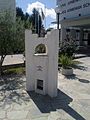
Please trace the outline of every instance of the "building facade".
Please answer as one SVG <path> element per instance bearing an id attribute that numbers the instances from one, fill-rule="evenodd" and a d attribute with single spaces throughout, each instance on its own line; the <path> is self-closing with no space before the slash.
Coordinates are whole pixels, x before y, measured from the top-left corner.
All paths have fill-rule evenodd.
<path id="1" fill-rule="evenodd" d="M 4 12 L 9 10 L 13 19 L 15 20 L 16 14 L 16 4 L 15 0 L 0 0 L 0 13 Z"/>
<path id="2" fill-rule="evenodd" d="M 59 22 L 57 22 L 61 24 L 61 39 L 59 40 L 63 41 L 66 37 L 67 34 L 72 37 L 72 38 L 76 40 L 77 45 L 84 46 L 82 45 L 86 46 L 84 45 L 89 46 L 90 44 L 90 0 L 57 0 L 57 4 L 56 11 L 58 18 Z"/>

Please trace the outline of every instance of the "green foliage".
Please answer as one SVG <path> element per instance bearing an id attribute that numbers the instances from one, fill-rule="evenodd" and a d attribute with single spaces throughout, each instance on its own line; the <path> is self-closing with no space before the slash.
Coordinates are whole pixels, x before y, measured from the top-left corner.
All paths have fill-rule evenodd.
<path id="1" fill-rule="evenodd" d="M 59 59 L 59 61 L 62 65 L 63 68 L 70 68 L 72 65 L 73 64 L 72 57 L 68 57 L 67 55 L 61 55 Z"/>
<path id="2" fill-rule="evenodd" d="M 15 38 L 13 52 L 16 53 L 23 53 L 25 50 L 25 34 L 24 21 L 21 20 L 21 18 L 17 18 L 16 20 L 15 29 Z"/>
<path id="3" fill-rule="evenodd" d="M 34 8 L 31 15 L 30 15 L 27 13 L 24 14 L 21 8 L 17 7 L 16 10 L 16 14 L 17 18 L 21 18 L 21 21 L 25 22 L 24 23 L 25 30 L 26 29 L 31 29 L 33 33 L 35 33 L 39 34 L 40 37 L 42 26 L 43 26 L 42 21 L 42 19 L 38 11 L 39 10 L 37 10 Z"/>
<path id="4" fill-rule="evenodd" d="M 66 53 L 68 56 L 72 56 L 74 52 L 75 53 L 77 51 L 77 47 L 76 43 L 74 39 L 70 38 L 67 36 L 65 40 L 60 44 L 59 56 L 63 54 L 65 55 Z"/>
<path id="5" fill-rule="evenodd" d="M 24 49 L 25 34 L 24 23 L 19 19 L 18 18 L 15 22 L 13 19 L 9 11 L 6 11 L 0 14 L 0 57 L 1 55 L 0 60 L 0 75 L 2 71 L 2 65 L 6 55 L 10 54 L 19 53 L 23 52 L 25 48 Z"/>
<path id="6" fill-rule="evenodd" d="M 25 20 L 25 16 L 21 8 L 17 7 L 16 8 L 16 17 L 20 17 L 22 19 L 20 20 Z"/>
<path id="7" fill-rule="evenodd" d="M 31 18 L 29 14 L 27 13 L 24 14 L 21 8 L 17 7 L 16 10 L 16 16 L 18 20 L 19 18 L 21 22 L 22 21 L 24 25 L 25 29 L 31 29 L 32 25 L 31 24 Z"/>
<path id="8" fill-rule="evenodd" d="M 23 52 L 24 51 L 24 47 L 25 35 L 24 22 L 20 20 L 22 19 L 16 19 L 16 22 L 13 21 L 11 16 L 9 12 L 4 12 L 6 13 L 0 14 L 0 19 L 1 17 L 0 22 L 0 54 L 1 56 L 4 55 L 12 54 L 16 52 L 17 51 Z"/>
<path id="9" fill-rule="evenodd" d="M 40 35 L 38 36 L 40 36 L 42 24 L 42 20 L 40 15 L 38 11 L 34 8 L 32 12 L 33 12 L 31 16 L 31 20 L 33 28 L 32 31 L 33 29 L 33 33 L 36 33 Z"/>
<path id="10" fill-rule="evenodd" d="M 25 68 L 23 67 L 19 67 L 17 68 L 11 68 L 3 71 L 3 74 L 7 75 L 16 74 L 25 74 Z"/>
<path id="11" fill-rule="evenodd" d="M 0 55 L 6 55 L 11 53 L 13 48 L 12 43 L 14 42 L 15 28 L 14 30 L 15 27 L 11 16 L 9 12 L 5 12 L 2 14 L 0 14 Z"/>
<path id="12" fill-rule="evenodd" d="M 74 68 L 77 67 L 78 64 L 81 64 L 81 62 L 73 60 L 74 59 L 66 54 L 64 55 L 62 54 L 59 58 L 58 62 L 62 65 L 62 67 L 66 69 L 70 68 Z"/>
<path id="13" fill-rule="evenodd" d="M 46 53 L 46 48 L 44 44 L 40 44 L 36 47 L 35 52 L 35 54 L 39 53 L 37 54 L 42 53 Z"/>
<path id="14" fill-rule="evenodd" d="M 35 25 L 36 27 L 36 32 L 37 34 L 39 29 L 39 35 L 40 35 L 42 23 L 41 16 L 40 16 L 38 11 L 34 9 L 32 15 L 27 14 L 29 13 L 24 14 L 21 8 L 17 8 L 16 11 L 16 21 L 12 19 L 11 13 L 10 11 L 6 11 L 2 13 L 0 13 L 0 57 L 1 55 L 0 60 L 0 75 L 2 71 L 2 65 L 6 55 L 10 54 L 23 53 L 25 50 L 25 29 L 32 29 L 33 31 L 33 27 L 35 30 Z M 35 24 L 35 19 L 36 20 L 36 26 Z M 38 17 L 39 15 L 39 19 L 37 19 Z"/>
<path id="15" fill-rule="evenodd" d="M 11 54 L 12 54 L 14 42 L 15 38 L 14 40 L 15 36 L 15 28 L 14 24 L 15 26 L 14 21 L 10 13 L 10 10 L 9 12 L 5 11 L 7 12 L 0 13 L 0 57 L 1 55 L 0 60 L 0 76 L 2 72 L 2 65 L 6 55 Z"/>

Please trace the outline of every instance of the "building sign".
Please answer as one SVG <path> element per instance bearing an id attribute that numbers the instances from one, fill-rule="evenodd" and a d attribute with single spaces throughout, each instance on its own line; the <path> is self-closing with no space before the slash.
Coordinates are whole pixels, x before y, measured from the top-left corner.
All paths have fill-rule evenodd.
<path id="1" fill-rule="evenodd" d="M 60 14 L 60 20 L 64 19 L 64 18 L 68 19 L 66 18 L 73 18 L 81 16 L 84 16 L 90 14 L 90 0 L 57 0 L 58 10 L 58 11 Z"/>

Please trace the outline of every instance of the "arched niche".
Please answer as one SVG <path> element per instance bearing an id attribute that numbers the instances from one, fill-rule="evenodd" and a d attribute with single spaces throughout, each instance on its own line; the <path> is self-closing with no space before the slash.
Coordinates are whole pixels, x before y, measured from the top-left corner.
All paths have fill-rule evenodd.
<path id="1" fill-rule="evenodd" d="M 46 45 L 41 43 L 42 44 L 37 45 L 35 48 L 35 53 L 33 54 L 47 54 L 47 49 Z"/>

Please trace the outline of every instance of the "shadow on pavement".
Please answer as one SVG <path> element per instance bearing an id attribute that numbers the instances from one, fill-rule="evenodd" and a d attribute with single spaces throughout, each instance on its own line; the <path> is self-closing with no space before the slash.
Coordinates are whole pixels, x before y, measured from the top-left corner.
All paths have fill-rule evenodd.
<path id="1" fill-rule="evenodd" d="M 78 78 L 75 74 L 68 76 L 64 76 L 69 80 L 77 80 L 82 83 L 88 83 L 86 84 L 90 83 L 90 81 L 86 79 L 82 79 Z"/>
<path id="2" fill-rule="evenodd" d="M 79 55 L 79 54 L 75 56 L 74 59 L 77 59 L 87 57 L 87 55 L 85 54 Z"/>
<path id="3" fill-rule="evenodd" d="M 79 79 L 80 82 L 85 83 L 90 83 L 90 81 L 85 79 Z"/>
<path id="4" fill-rule="evenodd" d="M 80 65 L 73 65 L 73 68 L 75 69 L 84 70 L 82 71 L 87 71 L 87 67 Z"/>
<path id="5" fill-rule="evenodd" d="M 70 102 L 74 101 L 73 100 L 72 98 L 67 95 L 63 92 L 59 90 L 58 89 L 58 94 L 56 98 L 52 98 L 47 95 L 45 96 L 38 94 L 37 95 L 34 91 L 32 92 L 28 92 L 28 94 L 29 94 L 31 98 L 37 106 L 42 113 L 50 113 L 52 111 L 56 111 L 58 109 L 62 109 L 75 119 L 78 120 L 85 120 L 85 118 L 84 118 L 78 113 L 76 112 L 78 111 L 76 111 L 69 106 Z"/>
<path id="6" fill-rule="evenodd" d="M 27 94 L 27 93 L 22 92 L 25 91 L 25 87 L 26 81 L 25 82 L 21 76 L 16 76 L 18 75 L 11 77 L 10 76 L 6 76 L 5 78 L 5 76 L 1 78 L 0 79 L 0 102 L 3 102 L 2 106 L 6 105 L 7 104 L 12 104 L 14 102 L 21 105 L 23 102 L 26 103 L 30 101 L 30 98 Z"/>

